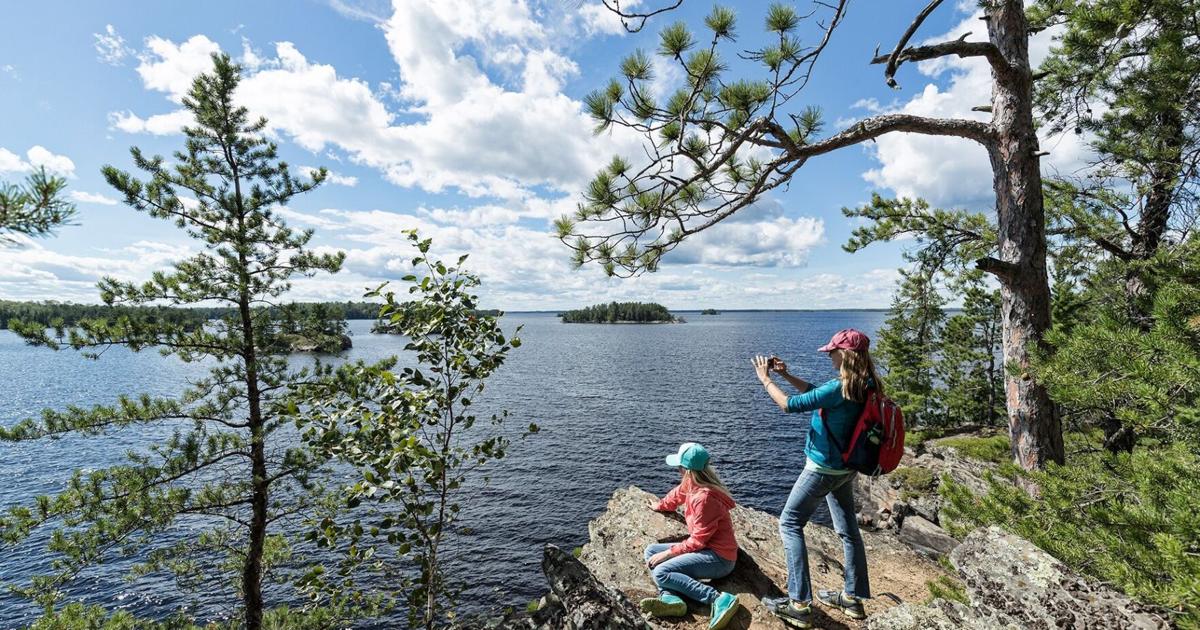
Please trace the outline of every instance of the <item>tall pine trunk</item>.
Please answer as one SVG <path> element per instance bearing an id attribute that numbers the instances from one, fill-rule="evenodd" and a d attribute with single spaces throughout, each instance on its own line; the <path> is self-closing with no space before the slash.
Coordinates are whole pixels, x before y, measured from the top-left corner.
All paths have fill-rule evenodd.
<path id="1" fill-rule="evenodd" d="M 1006 367 L 1005 387 L 1012 452 L 1017 463 L 1027 470 L 1042 468 L 1048 462 L 1064 462 L 1061 422 L 1044 386 L 1034 380 L 1029 366 L 1034 344 L 1040 344 L 1050 324 L 1050 296 L 1047 273 L 1044 215 L 1038 144 L 1032 113 L 1032 77 L 1028 54 L 1028 25 L 1021 0 L 1002 0 L 988 9 L 986 22 L 991 43 L 998 47 L 1010 67 L 993 71 L 992 109 L 996 140 L 988 149 L 994 176 L 1000 264 L 994 270 L 1000 281 L 1003 330 L 1003 355 Z"/>
<path id="2" fill-rule="evenodd" d="M 259 389 L 255 333 L 250 304 L 250 276 L 246 248 L 239 242 L 240 290 L 238 307 L 242 331 L 243 355 L 250 437 L 252 477 L 251 510 L 246 557 L 243 566 L 242 580 L 246 630 L 262 630 L 264 603 L 262 592 L 263 559 L 267 524 L 268 486 L 265 453 L 265 429 L 261 406 L 261 393 Z M 233 176 L 234 193 L 239 213 L 238 222 L 239 238 L 245 238 L 244 210 L 237 162 L 230 154 L 229 160 Z"/>

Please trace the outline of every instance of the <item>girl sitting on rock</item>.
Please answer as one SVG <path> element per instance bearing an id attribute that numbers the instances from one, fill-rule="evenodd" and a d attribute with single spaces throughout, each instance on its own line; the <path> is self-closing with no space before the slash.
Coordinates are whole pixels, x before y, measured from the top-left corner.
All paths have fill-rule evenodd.
<path id="1" fill-rule="evenodd" d="M 739 605 L 736 595 L 719 591 L 699 580 L 725 577 L 734 570 L 738 548 L 730 515 L 735 502 L 709 462 L 709 452 L 697 443 L 684 443 L 677 453 L 666 456 L 667 465 L 680 469 L 681 482 L 652 508 L 657 511 L 672 512 L 682 503 L 689 536 L 686 540 L 673 544 L 652 544 L 645 549 L 646 563 L 659 590 L 659 597 L 641 600 L 641 610 L 656 617 L 684 616 L 687 612 L 687 606 L 680 594 L 712 608 L 708 628 L 715 630 L 724 628 L 737 611 Z"/>

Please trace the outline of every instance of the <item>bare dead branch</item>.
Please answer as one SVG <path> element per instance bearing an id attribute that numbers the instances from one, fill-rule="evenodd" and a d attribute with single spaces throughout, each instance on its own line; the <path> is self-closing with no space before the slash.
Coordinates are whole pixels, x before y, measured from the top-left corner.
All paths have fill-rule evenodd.
<path id="1" fill-rule="evenodd" d="M 1007 72 L 1010 66 L 998 48 L 990 42 L 968 42 L 961 39 L 924 46 L 906 48 L 898 53 L 894 51 L 891 55 L 878 55 L 871 60 L 872 64 L 888 63 L 888 86 L 897 87 L 892 77 L 895 71 L 902 63 L 912 61 L 922 61 L 954 55 L 960 58 L 977 57 L 985 57 L 997 72 Z"/>
<path id="2" fill-rule="evenodd" d="M 954 136 L 972 140 L 987 146 L 994 142 L 995 133 L 991 126 L 986 123 L 963 119 L 941 119 L 905 114 L 886 114 L 858 121 L 841 132 L 822 141 L 800 147 L 795 157 L 807 157 L 821 154 L 872 139 L 884 134 L 894 132 L 906 132 L 940 136 Z"/>
<path id="3" fill-rule="evenodd" d="M 885 74 L 887 85 L 895 89 L 899 87 L 894 79 L 899 63 L 899 57 L 909 41 L 927 17 L 941 4 L 943 0 L 932 0 L 917 16 L 901 37 L 888 59 Z"/>

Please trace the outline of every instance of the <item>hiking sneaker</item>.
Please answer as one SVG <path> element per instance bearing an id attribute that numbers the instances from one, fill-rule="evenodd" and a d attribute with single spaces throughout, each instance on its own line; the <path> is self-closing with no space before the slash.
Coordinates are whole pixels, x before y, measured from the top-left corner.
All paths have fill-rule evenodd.
<path id="1" fill-rule="evenodd" d="M 722 592 L 713 603 L 711 609 L 710 619 L 708 627 L 711 630 L 720 630 L 725 627 L 734 616 L 738 610 L 739 606 L 739 602 L 737 597 L 731 593 Z"/>
<path id="2" fill-rule="evenodd" d="M 785 623 L 793 628 L 806 629 L 812 628 L 812 621 L 813 613 L 811 605 L 802 606 L 786 597 L 778 598 L 763 598 L 762 602 L 768 611 L 781 619 Z"/>
<path id="3" fill-rule="evenodd" d="M 641 611 L 655 617 L 679 617 L 687 614 L 687 606 L 683 599 L 673 594 L 664 593 L 655 598 L 650 598 L 642 599 L 639 604 Z"/>
<path id="4" fill-rule="evenodd" d="M 858 620 L 866 619 L 866 614 L 862 602 L 859 598 L 848 595 L 841 591 L 821 590 L 817 593 L 817 597 L 823 604 L 840 610 L 849 617 Z"/>

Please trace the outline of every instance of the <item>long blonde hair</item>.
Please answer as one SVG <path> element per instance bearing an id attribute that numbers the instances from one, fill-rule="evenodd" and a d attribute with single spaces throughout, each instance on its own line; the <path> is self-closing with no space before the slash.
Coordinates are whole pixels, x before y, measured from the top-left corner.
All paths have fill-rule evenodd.
<path id="1" fill-rule="evenodd" d="M 857 402 L 866 402 L 868 389 L 873 386 L 880 394 L 884 394 L 884 385 L 869 354 L 868 350 L 837 349 L 841 356 L 840 373 L 843 399 Z"/>
<path id="2" fill-rule="evenodd" d="M 732 499 L 732 494 L 722 481 L 716 471 L 710 464 L 706 464 L 704 468 L 698 471 L 689 469 L 684 469 L 684 475 L 689 477 L 694 485 L 706 487 L 719 491 Z"/>

